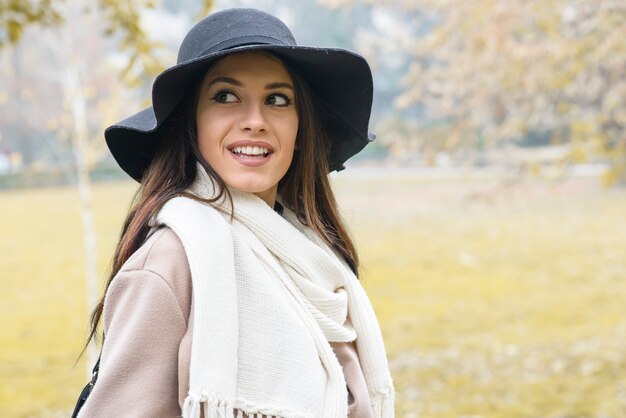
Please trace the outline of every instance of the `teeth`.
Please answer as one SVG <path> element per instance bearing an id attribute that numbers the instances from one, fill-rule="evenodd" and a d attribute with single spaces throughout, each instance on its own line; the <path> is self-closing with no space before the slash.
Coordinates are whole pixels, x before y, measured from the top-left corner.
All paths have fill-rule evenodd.
<path id="1" fill-rule="evenodd" d="M 269 154 L 269 149 L 262 147 L 254 146 L 247 146 L 243 147 L 234 147 L 231 151 L 237 154 L 252 155 L 264 155 Z"/>

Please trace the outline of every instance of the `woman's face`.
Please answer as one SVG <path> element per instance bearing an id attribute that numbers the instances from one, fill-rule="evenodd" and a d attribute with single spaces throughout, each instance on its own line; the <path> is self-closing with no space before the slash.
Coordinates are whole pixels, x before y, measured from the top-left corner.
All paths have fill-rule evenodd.
<path id="1" fill-rule="evenodd" d="M 295 92 L 291 77 L 281 62 L 270 55 L 252 51 L 230 55 L 216 62 L 208 71 L 201 84 L 196 113 L 198 147 L 201 154 L 228 186 L 242 191 L 254 193 L 273 207 L 276 197 L 278 181 L 285 175 L 292 161 L 298 127 L 298 118 L 295 102 Z"/>

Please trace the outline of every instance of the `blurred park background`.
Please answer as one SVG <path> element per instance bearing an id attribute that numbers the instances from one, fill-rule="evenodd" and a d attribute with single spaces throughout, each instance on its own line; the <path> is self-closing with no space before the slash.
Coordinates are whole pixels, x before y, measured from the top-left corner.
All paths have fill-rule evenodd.
<path id="1" fill-rule="evenodd" d="M 191 25 L 209 11 L 232 7 L 255 7 L 274 13 L 288 24 L 300 44 L 348 48 L 366 56 L 374 71 L 375 97 L 371 128 L 378 136 L 344 171 L 331 175 L 343 212 L 351 226 L 363 261 L 362 279 L 381 321 L 397 391 L 397 417 L 495 417 L 626 418 L 626 3 L 622 0 L 214 0 L 26 0 L 0 0 L 0 318 L 0 417 L 67 417 L 87 379 L 89 354 L 74 364 L 85 340 L 90 308 L 102 288 L 122 222 L 137 185 L 126 178 L 106 151 L 102 129 L 149 105 L 150 88 L 155 75 L 174 63 L 178 45 Z"/>

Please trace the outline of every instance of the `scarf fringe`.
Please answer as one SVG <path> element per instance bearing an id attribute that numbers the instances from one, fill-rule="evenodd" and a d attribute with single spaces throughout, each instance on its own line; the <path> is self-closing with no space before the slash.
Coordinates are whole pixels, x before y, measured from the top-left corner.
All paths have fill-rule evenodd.
<path id="1" fill-rule="evenodd" d="M 214 398 L 210 399 L 206 396 L 198 396 L 188 395 L 184 402 L 182 414 L 183 418 L 200 418 L 202 410 L 204 418 L 230 418 L 234 416 L 234 410 L 233 406 L 224 401 L 220 400 Z"/>
<path id="2" fill-rule="evenodd" d="M 375 418 L 394 418 L 394 400 L 393 396 L 389 397 L 388 395 L 384 397 L 380 398 L 375 401 L 373 401 L 372 406 L 374 413 Z"/>
<path id="3" fill-rule="evenodd" d="M 280 408 L 274 408 L 267 406 L 257 406 L 257 412 L 251 412 L 256 410 L 249 405 L 243 408 L 241 407 L 236 408 L 232 405 L 225 401 L 217 399 L 213 396 L 200 396 L 188 395 L 183 404 L 182 417 L 185 418 L 216 418 L 230 418 L 234 417 L 239 418 L 307 418 L 291 411 L 282 411 L 276 412 Z M 261 412 L 263 410 L 274 410 L 274 412 L 265 413 Z"/>
<path id="4" fill-rule="evenodd" d="M 372 397 L 372 408 L 374 412 L 374 418 L 393 418 L 394 414 L 395 394 L 393 386 L 390 386 L 388 389 L 382 392 L 377 396 Z"/>

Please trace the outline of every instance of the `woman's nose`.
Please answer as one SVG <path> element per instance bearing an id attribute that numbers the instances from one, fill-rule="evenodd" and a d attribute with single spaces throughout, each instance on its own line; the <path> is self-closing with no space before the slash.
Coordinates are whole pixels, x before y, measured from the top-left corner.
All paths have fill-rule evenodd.
<path id="1" fill-rule="evenodd" d="M 245 105 L 242 110 L 242 114 L 239 121 L 239 125 L 240 129 L 247 131 L 257 132 L 261 132 L 267 130 L 267 122 L 263 113 L 263 106 L 262 104 L 250 102 Z"/>

